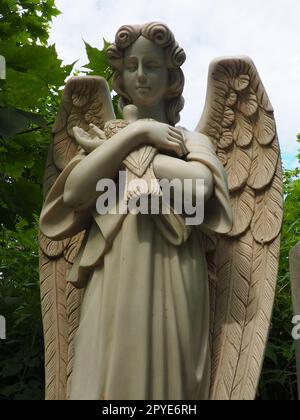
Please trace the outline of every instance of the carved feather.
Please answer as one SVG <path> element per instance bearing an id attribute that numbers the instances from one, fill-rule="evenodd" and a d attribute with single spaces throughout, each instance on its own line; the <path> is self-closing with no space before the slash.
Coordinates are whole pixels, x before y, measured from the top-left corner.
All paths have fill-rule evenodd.
<path id="1" fill-rule="evenodd" d="M 235 119 L 235 115 L 232 109 L 228 107 L 225 107 L 224 116 L 222 124 L 223 128 L 227 128 L 231 127 Z"/>
<path id="2" fill-rule="evenodd" d="M 249 178 L 247 182 L 248 186 L 249 186 L 255 190 L 261 190 L 270 184 L 274 176 L 277 166 L 279 155 L 279 146 L 276 138 L 269 147 L 263 146 L 255 139 L 253 146 L 253 158 Z"/>
<path id="3" fill-rule="evenodd" d="M 236 192 L 231 195 L 231 204 L 233 213 L 235 217 L 235 221 L 232 230 L 226 235 L 229 237 L 237 237 L 246 232 L 249 227 L 252 220 L 255 206 L 255 195 L 254 191 L 250 188 L 246 186 L 243 190 Z"/>
<path id="4" fill-rule="evenodd" d="M 66 273 L 68 266 L 62 257 L 50 261 L 42 252 L 40 258 L 41 305 L 42 305 L 45 346 L 45 362 L 46 384 L 46 399 L 51 400 L 61 400 L 65 399 L 66 393 L 66 373 L 68 358 L 67 327 L 66 299 L 65 295 L 66 281 Z"/>
<path id="5" fill-rule="evenodd" d="M 214 335 L 215 353 L 213 361 L 217 370 L 216 381 L 213 386 L 212 393 L 212 399 L 230 399 L 235 373 L 235 368 L 238 362 L 240 349 L 239 344 L 242 338 L 244 322 L 246 317 L 247 301 L 251 271 L 251 260 L 252 254 L 253 240 L 250 231 L 241 237 L 239 241 L 233 241 L 224 238 L 220 239 L 216 257 L 218 283 L 217 286 L 217 315 L 215 321 Z M 227 250 L 226 254 L 223 249 Z"/>
<path id="6" fill-rule="evenodd" d="M 228 155 L 225 150 L 221 149 L 223 148 L 218 148 L 217 150 L 217 154 L 219 159 L 225 168 L 226 164 L 227 166 L 228 160 Z"/>
<path id="7" fill-rule="evenodd" d="M 247 57 L 230 57 L 215 60 L 211 65 L 209 71 L 208 88 L 205 108 L 196 130 L 210 137 L 216 147 L 216 152 L 227 173 L 234 224 L 232 230 L 224 237 L 220 237 L 216 252 L 217 280 L 210 281 L 214 307 L 212 321 L 212 376 L 211 399 L 254 399 L 261 369 L 271 316 L 276 284 L 279 254 L 280 234 L 283 212 L 283 197 L 280 152 L 272 106 L 253 62 Z"/>
<path id="8" fill-rule="evenodd" d="M 239 96 L 239 99 L 237 107 L 246 117 L 250 117 L 254 115 L 257 112 L 258 108 L 258 103 L 256 94 L 253 89 L 250 88 L 249 90 L 242 95 Z"/>
<path id="9" fill-rule="evenodd" d="M 252 160 L 252 148 L 241 148 L 235 145 L 234 145 L 233 149 L 228 152 L 228 160 L 225 168 L 227 173 L 229 190 L 231 192 L 237 191 L 246 185 L 249 176 Z"/>
<path id="10" fill-rule="evenodd" d="M 250 76 L 247 74 L 243 75 L 241 75 L 237 77 L 233 77 L 230 81 L 230 85 L 232 86 L 234 90 L 239 92 L 244 90 L 249 86 L 250 80 Z"/>
<path id="11" fill-rule="evenodd" d="M 255 399 L 256 389 L 262 366 L 262 354 L 264 354 L 265 344 L 268 337 L 269 325 L 271 320 L 274 296 L 275 293 L 278 267 L 278 256 L 280 249 L 280 237 L 278 237 L 269 245 L 262 246 L 254 242 L 251 278 L 251 283 L 247 305 L 246 319 L 241 347 L 240 356 L 236 371 L 236 375 L 232 391 L 231 399 L 238 400 Z"/>
<path id="12" fill-rule="evenodd" d="M 273 141 L 276 134 L 276 127 L 274 118 L 273 113 L 269 113 L 264 110 L 265 109 L 260 109 L 259 112 L 258 122 L 255 126 L 254 133 L 255 137 L 260 144 L 263 145 L 267 145 L 271 143 Z"/>
<path id="13" fill-rule="evenodd" d="M 209 284 L 210 300 L 210 321 L 211 319 L 210 328 L 210 344 L 211 350 L 213 353 L 213 349 L 214 343 L 213 345 L 214 333 L 214 328 L 213 330 L 215 316 L 216 306 L 216 298 L 217 282 L 216 265 L 215 256 L 215 252 L 208 252 L 206 255 L 208 275 Z M 212 372 L 213 376 L 214 372 Z"/>
<path id="14" fill-rule="evenodd" d="M 71 283 L 67 283 L 66 290 L 66 301 L 67 313 L 68 329 L 67 333 L 68 341 L 68 352 L 67 375 L 67 397 L 69 396 L 70 388 L 71 381 L 75 355 L 74 342 L 75 335 L 79 326 L 80 316 L 80 308 L 82 300 L 83 294 L 83 289 L 78 289 L 74 287 Z"/>
<path id="15" fill-rule="evenodd" d="M 46 256 L 50 258 L 54 258 L 62 256 L 63 253 L 69 242 L 69 240 L 61 241 L 55 241 L 51 240 L 45 236 L 42 232 L 39 232 L 39 244 L 41 249 L 45 255 Z"/>
<path id="16" fill-rule="evenodd" d="M 236 104 L 238 97 L 237 93 L 233 90 L 232 89 L 229 93 L 225 103 L 225 105 L 231 108 L 232 107 Z"/>
<path id="17" fill-rule="evenodd" d="M 236 111 L 235 126 L 235 127 L 233 131 L 233 137 L 238 147 L 246 147 L 250 145 L 252 141 L 253 137 L 253 128 L 249 119 L 249 118 L 238 111 Z"/>
<path id="18" fill-rule="evenodd" d="M 220 140 L 218 144 L 218 147 L 222 149 L 230 149 L 233 143 L 233 134 L 231 130 L 225 129 L 224 129 L 220 138 Z"/>
<path id="19" fill-rule="evenodd" d="M 73 264 L 78 253 L 86 232 L 84 231 L 75 236 L 71 239 L 69 241 L 67 245 L 64 250 L 64 256 L 67 262 L 71 264 Z"/>
<path id="20" fill-rule="evenodd" d="M 277 165 L 277 170 L 269 189 L 264 190 L 256 193 L 256 197 L 255 210 L 251 225 L 251 229 L 254 237 L 258 243 L 264 244 L 273 241 L 279 234 L 281 230 L 283 215 L 282 189 L 281 166 L 280 161 Z"/>
<path id="21" fill-rule="evenodd" d="M 51 143 L 49 147 L 46 164 L 45 172 L 43 182 L 43 194 L 44 198 L 45 198 L 58 176 L 60 172 L 54 164 L 53 159 L 53 143 Z"/>

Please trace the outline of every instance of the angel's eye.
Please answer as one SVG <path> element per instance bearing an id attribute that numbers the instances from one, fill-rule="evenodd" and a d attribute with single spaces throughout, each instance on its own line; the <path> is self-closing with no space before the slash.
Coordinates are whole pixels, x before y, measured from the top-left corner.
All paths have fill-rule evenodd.
<path id="1" fill-rule="evenodd" d="M 130 72 L 134 72 L 136 69 L 136 67 L 134 66 L 130 66 L 126 69 L 130 71 Z"/>
<path id="2" fill-rule="evenodd" d="M 133 63 L 128 63 L 125 68 L 127 68 L 125 69 L 131 72 L 133 72 L 137 70 L 137 64 Z"/>
<path id="3" fill-rule="evenodd" d="M 159 63 L 152 61 L 147 63 L 146 64 L 147 69 L 151 70 L 160 68 L 160 67 Z"/>

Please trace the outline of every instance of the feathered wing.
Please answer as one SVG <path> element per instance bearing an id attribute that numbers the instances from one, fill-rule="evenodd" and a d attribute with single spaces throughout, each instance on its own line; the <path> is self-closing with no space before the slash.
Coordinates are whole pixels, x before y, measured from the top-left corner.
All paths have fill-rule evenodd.
<path id="1" fill-rule="evenodd" d="M 273 109 L 255 66 L 249 57 L 231 57 L 216 59 L 210 66 L 206 103 L 204 111 L 196 130 L 209 136 L 215 145 L 217 154 L 222 162 L 227 173 L 234 223 L 230 234 L 216 237 L 217 241 L 215 253 L 208 252 L 211 305 L 212 376 L 211 399 L 239 400 L 255 398 L 266 346 L 271 318 L 277 278 L 283 208 L 282 176 L 280 154 Z"/>
<path id="2" fill-rule="evenodd" d="M 84 230 L 73 237 L 58 241 L 54 241 L 48 238 L 41 232 L 39 236 L 40 254 L 40 267 L 41 297 L 44 333 L 45 349 L 46 400 L 67 399 L 69 381 L 71 377 L 74 356 L 73 341 L 78 326 L 82 291 L 77 289 L 66 281 L 67 272 L 72 265 L 85 235 Z M 109 90 L 105 79 L 98 77 L 74 77 L 67 82 L 65 89 L 62 103 L 52 130 L 53 138 L 49 150 L 44 180 L 44 198 L 46 198 L 49 191 L 61 172 L 80 150 L 73 137 L 73 127 L 78 126 L 87 131 L 91 123 L 103 129 L 106 122 L 115 118 Z"/>

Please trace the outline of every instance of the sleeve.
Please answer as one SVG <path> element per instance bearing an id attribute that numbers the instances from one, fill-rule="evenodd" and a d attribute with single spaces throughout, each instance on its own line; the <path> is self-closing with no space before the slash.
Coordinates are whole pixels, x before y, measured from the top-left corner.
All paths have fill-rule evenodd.
<path id="1" fill-rule="evenodd" d="M 219 160 L 214 150 L 214 148 L 209 138 L 198 133 L 189 133 L 186 137 L 186 145 L 188 150 L 187 159 L 189 161 L 196 161 L 200 162 L 208 167 L 212 173 L 214 181 L 214 191 L 212 196 L 205 206 L 205 215 L 204 222 L 201 229 L 223 234 L 227 233 L 231 230 L 233 221 L 227 179 L 227 175 L 223 166 Z"/>
<path id="2" fill-rule="evenodd" d="M 76 288 L 82 288 L 86 285 L 92 269 L 100 263 L 101 259 L 109 247 L 121 226 L 125 216 L 126 215 L 117 213 L 100 215 L 92 208 L 78 212 L 65 204 L 63 199 L 65 183 L 69 175 L 74 168 L 84 157 L 83 155 L 77 155 L 65 168 L 54 183 L 45 200 L 40 217 L 40 228 L 43 234 L 54 241 L 68 239 L 80 232 L 86 229 L 86 235 L 73 265 L 68 274 L 67 280 L 73 284 Z"/>
<path id="3" fill-rule="evenodd" d="M 80 212 L 70 208 L 65 204 L 63 199 L 65 183 L 69 175 L 73 169 L 84 157 L 83 155 L 77 155 L 65 168 L 61 173 L 53 185 L 46 197 L 40 217 L 40 228 L 43 234 L 49 238 L 57 241 L 72 237 L 86 228 L 91 220 L 91 212 L 87 210 Z"/>

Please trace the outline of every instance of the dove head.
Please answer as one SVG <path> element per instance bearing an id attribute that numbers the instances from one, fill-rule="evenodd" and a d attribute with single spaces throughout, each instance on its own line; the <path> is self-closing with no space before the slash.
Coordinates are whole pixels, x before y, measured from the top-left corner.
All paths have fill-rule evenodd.
<path id="1" fill-rule="evenodd" d="M 123 109 L 123 119 L 131 123 L 137 120 L 138 120 L 138 108 L 134 105 L 126 105 Z"/>

